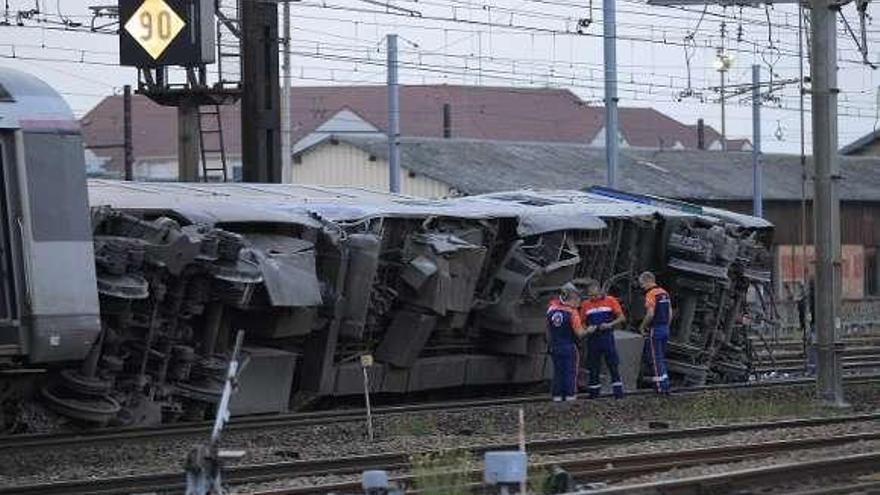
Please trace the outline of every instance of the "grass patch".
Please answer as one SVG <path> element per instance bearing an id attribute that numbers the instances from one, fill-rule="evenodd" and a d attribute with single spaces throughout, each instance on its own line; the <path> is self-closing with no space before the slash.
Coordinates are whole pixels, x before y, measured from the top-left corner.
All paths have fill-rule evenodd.
<path id="1" fill-rule="evenodd" d="M 600 421 L 597 417 L 586 412 L 579 411 L 575 414 L 567 415 L 559 419 L 559 430 L 570 434 L 581 435 L 591 435 L 596 434 L 601 431 L 601 426 Z"/>
<path id="2" fill-rule="evenodd" d="M 586 434 L 592 434 L 597 432 L 599 428 L 599 422 L 592 416 L 586 416 L 579 418 L 576 425 L 577 431 Z"/>
<path id="3" fill-rule="evenodd" d="M 491 415 L 487 415 L 483 420 L 483 434 L 494 435 L 499 433 L 500 429 L 496 421 L 495 416 Z"/>
<path id="4" fill-rule="evenodd" d="M 422 436 L 432 434 L 437 430 L 436 420 L 434 418 L 418 415 L 405 415 L 397 418 L 390 429 L 394 436 Z"/>
<path id="5" fill-rule="evenodd" d="M 412 455 L 411 464 L 415 488 L 422 495 L 456 495 L 469 492 L 464 487 L 471 481 L 470 473 L 475 467 L 474 459 L 470 452 L 458 450 L 452 450 Z"/>
<path id="6" fill-rule="evenodd" d="M 707 420 L 721 420 L 726 421 L 795 416 L 809 416 L 817 413 L 817 409 L 814 404 L 804 401 L 775 400 L 738 397 L 727 395 L 702 395 L 687 403 L 675 408 L 673 415 L 676 419 L 684 421 Z"/>
<path id="7" fill-rule="evenodd" d="M 532 495 L 541 495 L 553 493 L 553 485 L 551 477 L 551 471 L 545 466 L 530 466 L 528 470 L 528 493 Z"/>

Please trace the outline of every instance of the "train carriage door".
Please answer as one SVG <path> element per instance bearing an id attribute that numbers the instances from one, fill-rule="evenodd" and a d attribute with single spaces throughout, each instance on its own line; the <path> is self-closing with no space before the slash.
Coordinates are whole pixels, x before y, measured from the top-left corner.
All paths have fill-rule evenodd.
<path id="1" fill-rule="evenodd" d="M 0 356 L 26 353 L 25 345 L 27 341 L 21 333 L 20 314 L 20 305 L 22 298 L 20 292 L 22 285 L 20 281 L 21 271 L 20 266 L 21 254 L 20 217 L 18 192 L 16 186 L 17 182 L 15 162 L 16 156 L 15 140 L 21 137 L 20 131 L 2 130 L 0 134 Z"/>
<path id="2" fill-rule="evenodd" d="M 16 142 L 18 184 L 21 193 L 23 253 L 27 303 L 23 319 L 28 333 L 28 355 L 31 362 L 36 363 L 82 359 L 87 355 L 100 330 L 98 299 L 82 139 L 79 130 L 39 123 L 42 127 L 33 126 L 22 131 L 22 139 Z"/>

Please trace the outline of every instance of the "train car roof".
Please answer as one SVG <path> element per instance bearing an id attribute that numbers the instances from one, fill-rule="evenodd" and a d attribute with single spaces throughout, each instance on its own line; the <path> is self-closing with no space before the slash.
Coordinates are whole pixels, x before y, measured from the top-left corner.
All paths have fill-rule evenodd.
<path id="1" fill-rule="evenodd" d="M 665 216 L 670 217 L 706 216 L 751 227 L 765 227 L 771 225 L 764 220 L 715 209 L 682 209 L 656 204 L 647 204 L 583 191 L 531 189 L 438 200 L 426 199 L 356 187 L 289 184 L 133 182 L 93 179 L 88 182 L 91 206 L 107 205 L 123 209 L 161 212 L 172 211 L 194 223 L 289 223 L 317 227 L 324 222 L 349 222 L 378 217 L 404 217 L 417 218 L 435 216 L 477 219 L 500 218 L 518 218 L 518 234 L 525 236 L 567 229 L 592 230 L 605 228 L 604 218 Z"/>
<path id="2" fill-rule="evenodd" d="M 605 228 L 605 223 L 582 205 L 557 205 L 545 208 L 484 198 L 469 198 L 465 200 L 430 200 L 354 187 L 282 184 L 132 182 L 94 179 L 89 181 L 90 205 L 95 206 L 107 205 L 126 210 L 173 212 L 195 223 L 291 223 L 316 227 L 322 225 L 321 220 L 341 223 L 381 217 L 420 218 L 436 216 L 478 219 L 501 218 L 515 218 L 519 220 L 519 234 L 524 236 L 565 229 L 597 230 Z"/>
<path id="3" fill-rule="evenodd" d="M 79 131 L 79 124 L 72 111 L 64 99 L 50 86 L 36 77 L 24 72 L 8 68 L 0 68 L 0 129 L 22 129 L 26 131 L 49 131 L 56 132 L 60 131 L 75 132 Z"/>
<path id="4" fill-rule="evenodd" d="M 772 228 L 773 224 L 763 218 L 737 213 L 727 210 L 690 204 L 668 199 L 627 193 L 612 194 L 608 188 L 594 188 L 597 192 L 589 192 L 573 190 L 525 190 L 495 193 L 462 198 L 463 201 L 472 198 L 484 198 L 538 205 L 566 203 L 580 205 L 593 215 L 601 218 L 646 217 L 657 215 L 669 218 L 680 217 L 702 217 L 714 220 L 737 224 L 749 228 L 761 229 Z"/>

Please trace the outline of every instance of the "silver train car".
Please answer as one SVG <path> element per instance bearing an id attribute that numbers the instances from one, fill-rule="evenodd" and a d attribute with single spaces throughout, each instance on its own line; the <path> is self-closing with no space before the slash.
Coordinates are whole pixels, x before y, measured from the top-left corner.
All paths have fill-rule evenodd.
<path id="1" fill-rule="evenodd" d="M 96 284 L 93 247 L 79 124 L 64 101 L 51 87 L 31 76 L 8 68 L 0 71 L 0 169 L 0 266 L 0 367 L 14 367 L 24 356 L 27 363 L 36 365 L 84 359 L 95 343 L 101 329 L 98 294 L 90 288 Z"/>
<path id="2" fill-rule="evenodd" d="M 281 412 L 323 398 L 363 394 L 362 356 L 373 356 L 369 384 L 374 393 L 399 395 L 438 390 L 536 384 L 550 377 L 543 316 L 548 296 L 567 280 L 594 277 L 621 299 L 632 322 L 643 312 L 635 279 L 642 270 L 654 270 L 677 306 L 670 347 L 670 374 L 679 385 L 747 380 L 752 360 L 748 343 L 750 300 L 769 293 L 771 225 L 762 220 L 729 212 L 600 188 L 584 191 L 524 190 L 445 200 L 426 200 L 359 189 L 297 185 L 138 183 L 85 179 L 81 141 L 72 116 L 59 96 L 41 82 L 20 73 L 3 70 L 0 82 L 10 97 L 0 101 L 3 157 L 3 295 L 2 372 L 34 378 L 42 402 L 63 416 L 96 424 L 149 424 L 204 418 L 219 398 L 231 335 L 244 329 L 248 360 L 232 408 L 233 414 Z M 638 384 L 639 357 L 630 358 L 630 389 Z M 21 397 L 10 392 L 7 404 Z"/>

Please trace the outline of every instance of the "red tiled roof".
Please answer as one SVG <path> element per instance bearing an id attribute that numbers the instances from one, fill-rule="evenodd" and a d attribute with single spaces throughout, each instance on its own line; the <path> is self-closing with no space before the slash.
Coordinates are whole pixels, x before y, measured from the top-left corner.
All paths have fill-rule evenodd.
<path id="1" fill-rule="evenodd" d="M 442 109 L 444 104 L 451 104 L 452 137 L 495 140 L 591 142 L 603 126 L 604 108 L 587 105 L 569 90 L 436 85 L 401 86 L 401 132 L 404 136 L 443 137 Z M 348 108 L 384 131 L 387 124 L 387 99 L 385 86 L 323 86 L 319 87 L 293 87 L 291 97 L 293 116 L 293 142 L 299 140 L 342 109 Z M 176 155 L 177 143 L 176 109 L 157 105 L 143 96 L 135 95 L 133 99 L 133 136 L 134 154 L 137 159 L 162 158 Z M 652 148 L 672 148 L 678 140 L 685 148 L 696 148 L 696 129 L 650 108 L 620 108 L 621 132 L 630 146 Z M 85 143 L 100 156 L 110 157 L 117 163 L 121 152 L 104 146 L 122 143 L 122 96 L 111 96 L 104 99 L 81 119 Z M 221 108 L 227 152 L 234 155 L 240 153 L 240 124 L 238 104 Z M 717 136 L 717 132 L 706 126 L 707 147 Z M 120 164 L 114 163 L 109 167 L 116 169 Z"/>

